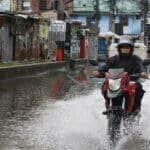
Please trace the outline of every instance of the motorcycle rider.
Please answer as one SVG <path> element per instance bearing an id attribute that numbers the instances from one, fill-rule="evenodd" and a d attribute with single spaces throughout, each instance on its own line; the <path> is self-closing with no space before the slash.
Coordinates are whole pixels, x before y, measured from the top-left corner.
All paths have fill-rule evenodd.
<path id="1" fill-rule="evenodd" d="M 145 67 L 143 66 L 142 61 L 138 56 L 134 55 L 133 54 L 134 50 L 134 46 L 129 39 L 123 37 L 123 38 L 120 39 L 118 46 L 118 55 L 116 55 L 112 57 L 110 57 L 106 63 L 100 65 L 98 71 L 93 72 L 94 76 L 100 76 L 98 77 L 104 76 L 105 72 L 108 72 L 109 68 L 124 68 L 124 71 L 129 73 L 129 75 L 135 74 L 139 74 L 142 77 L 147 77 L 147 75 Z M 140 83 L 137 78 L 136 80 L 134 80 L 136 83 L 136 96 L 133 107 L 132 108 L 132 113 L 136 114 L 134 115 L 138 114 L 139 111 L 140 113 L 141 105 L 142 98 L 145 92 L 142 87 L 141 83 Z M 103 92 L 102 91 L 103 97 L 104 95 L 105 101 L 106 111 L 105 111 L 102 113 L 106 115 L 108 111 L 107 111 L 109 107 L 109 98 L 107 97 L 107 93 Z M 128 103 L 127 105 L 129 105 Z"/>

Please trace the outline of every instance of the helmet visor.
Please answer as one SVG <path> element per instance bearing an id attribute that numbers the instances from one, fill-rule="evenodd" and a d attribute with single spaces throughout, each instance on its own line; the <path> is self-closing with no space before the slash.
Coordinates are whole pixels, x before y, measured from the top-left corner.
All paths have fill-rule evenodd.
<path id="1" fill-rule="evenodd" d="M 121 48 L 132 48 L 133 47 L 132 44 L 126 43 L 122 43 L 124 44 L 119 44 L 118 47 Z"/>

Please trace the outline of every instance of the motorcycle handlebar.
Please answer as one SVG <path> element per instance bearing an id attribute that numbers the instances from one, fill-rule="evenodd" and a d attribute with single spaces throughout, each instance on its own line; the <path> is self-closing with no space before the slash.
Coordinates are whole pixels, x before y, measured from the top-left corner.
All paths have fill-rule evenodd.
<path id="1" fill-rule="evenodd" d="M 140 78 L 140 75 L 138 74 L 131 74 L 133 75 L 129 75 L 131 80 L 136 80 Z"/>
<path id="2" fill-rule="evenodd" d="M 135 80 L 140 78 L 149 79 L 148 76 L 149 75 L 144 75 L 144 76 L 139 73 L 135 73 L 137 74 L 133 74 L 129 75 L 130 79 L 133 80 L 131 79 Z M 103 74 L 95 75 L 94 75 L 89 78 L 105 78 L 104 72 Z"/>
<path id="3" fill-rule="evenodd" d="M 141 75 L 139 72 L 138 74 L 134 74 L 130 75 L 131 80 L 133 77 L 133 79 L 137 79 L 141 78 L 148 79 L 148 75 Z"/>

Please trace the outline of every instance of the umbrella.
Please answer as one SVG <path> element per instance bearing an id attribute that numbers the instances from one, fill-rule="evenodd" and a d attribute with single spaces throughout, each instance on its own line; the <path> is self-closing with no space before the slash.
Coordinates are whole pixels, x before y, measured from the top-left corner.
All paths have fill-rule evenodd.
<path id="1" fill-rule="evenodd" d="M 101 37 L 107 38 L 111 38 L 112 37 L 113 38 L 120 39 L 120 36 L 110 31 L 106 32 L 102 32 L 98 35 Z"/>

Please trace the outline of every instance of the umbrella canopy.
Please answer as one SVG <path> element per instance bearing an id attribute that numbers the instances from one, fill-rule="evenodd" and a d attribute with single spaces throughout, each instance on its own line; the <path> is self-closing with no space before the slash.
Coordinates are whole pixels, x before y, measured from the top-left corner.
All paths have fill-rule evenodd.
<path id="1" fill-rule="evenodd" d="M 98 35 L 101 37 L 108 38 L 113 38 L 120 39 L 120 36 L 110 31 L 106 32 L 102 32 Z"/>

